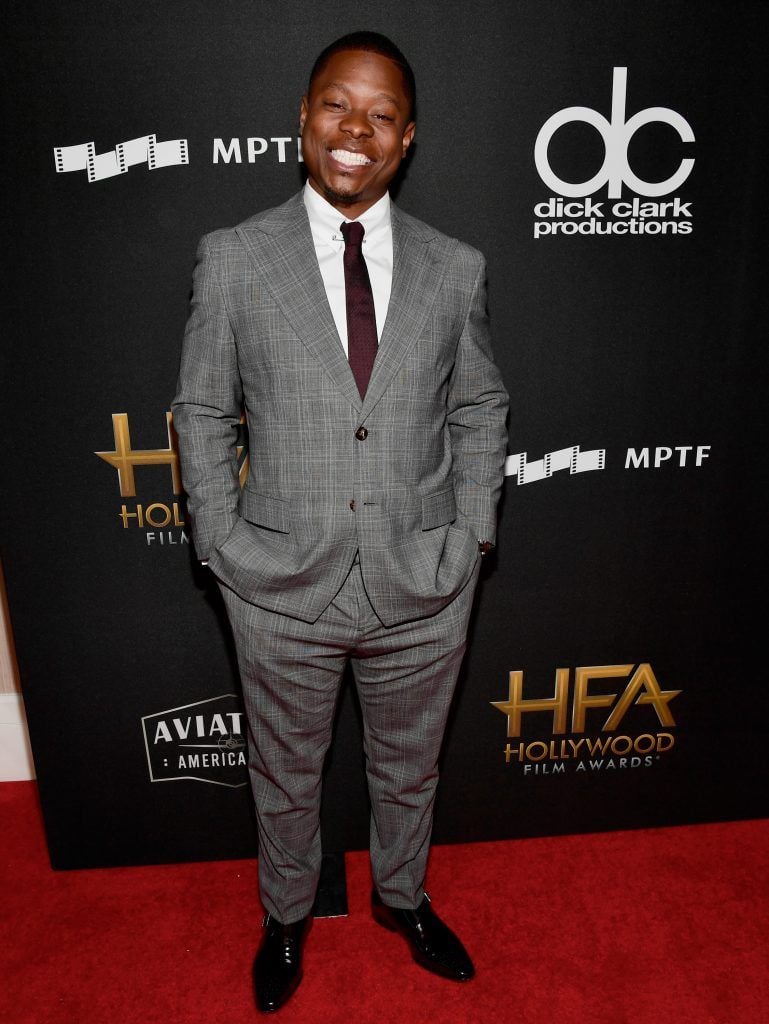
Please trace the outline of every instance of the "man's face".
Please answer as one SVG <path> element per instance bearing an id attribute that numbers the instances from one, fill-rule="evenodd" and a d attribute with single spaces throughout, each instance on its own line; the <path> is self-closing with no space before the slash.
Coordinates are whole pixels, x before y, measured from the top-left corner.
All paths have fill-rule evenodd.
<path id="1" fill-rule="evenodd" d="M 356 218 L 384 195 L 402 160 L 414 135 L 415 125 L 410 119 L 410 107 L 399 68 L 390 59 L 375 53 L 353 50 L 334 54 L 312 84 L 308 94 L 302 99 L 300 117 L 303 157 L 309 173 L 309 184 L 350 219 Z"/>

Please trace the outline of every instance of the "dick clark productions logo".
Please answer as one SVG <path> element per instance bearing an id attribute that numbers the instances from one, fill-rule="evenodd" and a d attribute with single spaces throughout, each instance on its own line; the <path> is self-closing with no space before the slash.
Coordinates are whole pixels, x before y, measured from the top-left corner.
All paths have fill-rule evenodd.
<path id="1" fill-rule="evenodd" d="M 660 234 L 687 235 L 692 233 L 691 202 L 676 197 L 660 202 L 655 200 L 679 189 L 690 175 L 694 164 L 694 157 L 683 157 L 675 171 L 664 180 L 657 182 L 646 181 L 633 172 L 628 159 L 628 147 L 635 133 L 645 125 L 660 123 L 673 127 L 683 143 L 693 143 L 695 138 L 692 128 L 682 115 L 666 107 L 656 106 L 642 110 L 626 119 L 627 67 L 614 67 L 610 120 L 590 107 L 574 106 L 563 109 L 552 115 L 540 129 L 534 146 L 534 160 L 540 178 L 555 195 L 534 205 L 534 239 L 555 235 L 655 235 Z M 567 181 L 557 175 L 551 165 L 548 152 L 551 141 L 559 130 L 571 122 L 581 122 L 592 127 L 600 134 L 605 151 L 603 163 L 591 178 L 580 182 Z M 602 200 L 596 202 L 590 197 L 607 185 L 608 200 L 619 200 L 609 205 Z M 622 200 L 623 185 L 636 194 L 631 200 Z"/>

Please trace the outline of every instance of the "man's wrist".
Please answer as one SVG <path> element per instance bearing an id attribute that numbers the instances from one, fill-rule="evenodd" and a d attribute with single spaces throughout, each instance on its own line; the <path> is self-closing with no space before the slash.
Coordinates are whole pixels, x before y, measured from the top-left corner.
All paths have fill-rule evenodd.
<path id="1" fill-rule="evenodd" d="M 480 554 L 483 556 L 488 554 L 494 549 L 494 545 L 491 541 L 485 540 L 479 540 L 478 543 Z"/>

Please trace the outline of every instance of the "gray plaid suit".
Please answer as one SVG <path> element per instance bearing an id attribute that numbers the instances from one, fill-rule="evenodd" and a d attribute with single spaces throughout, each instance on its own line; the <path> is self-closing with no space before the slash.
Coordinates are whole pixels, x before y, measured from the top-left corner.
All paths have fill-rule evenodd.
<path id="1" fill-rule="evenodd" d="M 381 895 L 392 906 L 413 907 L 419 904 L 429 841 L 439 747 L 462 656 L 479 561 L 478 539 L 494 540 L 505 452 L 507 397 L 489 347 L 483 259 L 478 252 L 392 207 L 394 273 L 389 308 L 368 390 L 361 400 L 329 308 L 301 192 L 283 205 L 201 240 L 174 412 L 196 551 L 220 580 L 236 642 L 250 729 L 250 767 L 259 827 L 261 892 L 266 908 L 285 924 L 304 916 L 312 904 L 320 859 L 318 816 L 320 780 L 342 668 L 350 658 L 362 704 L 372 820 L 372 870 Z M 241 493 L 235 456 L 235 435 L 243 404 L 249 425 L 250 472 Z"/>

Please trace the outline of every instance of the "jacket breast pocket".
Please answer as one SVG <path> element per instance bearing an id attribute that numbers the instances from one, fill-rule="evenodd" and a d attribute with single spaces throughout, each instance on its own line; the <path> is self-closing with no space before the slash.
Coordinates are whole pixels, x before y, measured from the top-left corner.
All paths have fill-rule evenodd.
<path id="1" fill-rule="evenodd" d="M 241 495 L 240 504 L 240 516 L 251 524 L 266 528 L 281 533 L 290 533 L 290 507 L 288 502 L 282 499 L 248 490 L 244 490 Z"/>
<path id="2" fill-rule="evenodd" d="M 422 498 L 422 530 L 427 531 L 455 521 L 457 514 L 455 497 L 453 487 L 448 487 Z"/>

